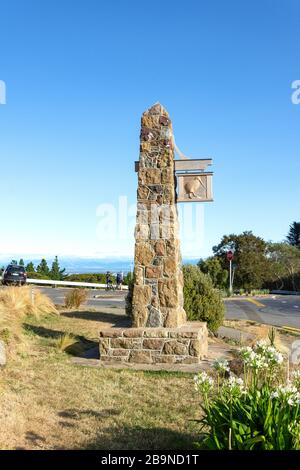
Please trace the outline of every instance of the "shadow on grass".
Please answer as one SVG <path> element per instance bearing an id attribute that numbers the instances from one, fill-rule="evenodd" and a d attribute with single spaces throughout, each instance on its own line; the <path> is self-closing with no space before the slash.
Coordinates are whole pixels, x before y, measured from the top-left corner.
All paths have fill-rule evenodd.
<path id="1" fill-rule="evenodd" d="M 72 409 L 67 409 L 59 412 L 58 415 L 59 417 L 64 418 L 76 420 L 80 420 L 82 417 L 87 416 L 92 416 L 100 419 L 118 415 L 120 414 L 120 411 L 113 409 L 106 409 L 98 411 L 99 410 L 87 409 L 80 409 L 70 408 Z"/>
<path id="2" fill-rule="evenodd" d="M 97 358 L 98 346 L 98 342 L 87 339 L 83 336 L 77 335 L 73 335 L 75 342 L 64 350 L 69 354 L 78 357 L 90 357 Z M 64 331 L 54 330 L 41 326 L 37 326 L 25 323 L 23 326 L 25 330 L 38 336 L 44 338 L 55 340 L 59 339 L 67 333 Z"/>
<path id="3" fill-rule="evenodd" d="M 125 314 L 123 315 L 118 314 L 95 311 L 96 312 L 84 311 L 64 311 L 66 312 L 61 312 L 61 316 L 65 317 L 70 318 L 95 321 L 98 322 L 109 323 L 114 325 L 114 327 L 130 327 L 130 320 Z"/>
<path id="4" fill-rule="evenodd" d="M 32 431 L 28 431 L 25 436 L 26 440 L 31 442 L 35 444 L 39 442 L 45 442 L 46 440 L 47 439 L 43 437 Z"/>
<path id="5" fill-rule="evenodd" d="M 192 450 L 196 448 L 195 440 L 199 437 L 193 434 L 180 432 L 166 428 L 158 427 L 147 428 L 140 426 L 132 426 L 134 427 L 125 426 L 120 429 L 110 428 L 103 429 L 102 433 L 92 441 L 85 444 L 83 449 L 90 450 L 171 450 L 175 449 L 188 450 Z"/>
<path id="6" fill-rule="evenodd" d="M 105 426 L 105 421 L 113 416 L 117 417 L 121 411 L 111 408 L 101 410 L 69 408 L 58 412 L 58 417 L 64 419 L 58 423 L 63 427 L 73 427 L 78 425 L 76 422 L 86 417 L 92 417 L 96 419 L 94 426 L 98 427 L 97 425 L 98 419 L 101 426 L 93 440 L 81 444 L 80 449 L 89 450 L 168 450 L 172 449 L 191 450 L 196 448 L 195 442 L 200 440 L 198 434 L 190 432 L 182 432 L 162 427 L 153 427 L 149 428 L 141 426 L 113 426 L 109 427 Z"/>

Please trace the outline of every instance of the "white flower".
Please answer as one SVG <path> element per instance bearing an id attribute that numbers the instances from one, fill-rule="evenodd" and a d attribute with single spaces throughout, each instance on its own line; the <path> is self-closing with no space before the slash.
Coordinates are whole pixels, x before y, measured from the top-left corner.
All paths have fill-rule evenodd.
<path id="1" fill-rule="evenodd" d="M 268 344 L 266 340 L 260 340 L 256 342 L 255 348 L 256 350 L 260 350 L 264 351 L 268 346 Z"/>
<path id="2" fill-rule="evenodd" d="M 268 365 L 280 365 L 283 361 L 283 355 L 279 352 L 273 347 L 271 346 L 267 346 L 269 347 L 265 348 L 264 353 L 263 353 Z"/>
<path id="3" fill-rule="evenodd" d="M 214 384 L 214 380 L 205 372 L 202 372 L 195 376 L 194 375 L 195 388 L 202 393 L 207 393 L 212 389 Z"/>
<path id="4" fill-rule="evenodd" d="M 236 396 L 236 397 L 246 393 L 243 380 L 240 378 L 235 378 L 237 377 L 231 375 L 224 383 L 223 386 L 223 391 L 231 396 Z"/>
<path id="5" fill-rule="evenodd" d="M 248 365 L 256 356 L 256 354 L 251 347 L 244 347 L 240 349 L 240 354 L 245 363 L 246 364 Z"/>
<path id="6" fill-rule="evenodd" d="M 300 390 L 300 370 L 296 370 L 291 373 L 292 383 L 297 389 L 298 390 Z"/>
<path id="7" fill-rule="evenodd" d="M 213 380 L 208 376 L 209 375 L 205 372 L 202 372 L 197 375 L 195 375 L 194 380 L 195 382 L 199 384 L 204 383 L 207 381 Z"/>
<path id="8" fill-rule="evenodd" d="M 270 396 L 271 399 L 278 399 L 282 401 L 285 401 L 288 405 L 293 406 L 299 405 L 300 403 L 300 393 L 298 392 L 296 387 L 290 384 L 286 385 L 288 386 L 278 386 L 277 390 L 272 392 Z"/>
<path id="9" fill-rule="evenodd" d="M 281 395 L 287 395 L 292 393 L 296 393 L 297 391 L 296 387 L 290 384 L 289 384 L 285 386 L 282 385 L 278 386 L 278 390 Z"/>
<path id="10" fill-rule="evenodd" d="M 228 380 L 228 383 L 231 388 L 235 386 L 242 388 L 244 387 L 244 383 L 242 378 L 236 378 L 236 377 L 231 375 Z"/>
<path id="11" fill-rule="evenodd" d="M 273 346 L 268 346 L 265 341 L 261 340 L 256 345 L 253 350 L 251 347 L 245 347 L 240 350 L 240 354 L 245 364 L 246 365 L 254 369 L 259 369 L 268 368 L 269 366 L 280 365 L 283 361 L 283 355 L 276 350 Z"/>
<path id="12" fill-rule="evenodd" d="M 255 353 L 251 356 L 251 357 L 248 362 L 249 367 L 253 368 L 254 369 L 261 369 L 269 367 L 265 357 L 259 354 Z"/>
<path id="13" fill-rule="evenodd" d="M 218 359 L 214 362 L 213 366 L 217 371 L 225 373 L 225 372 L 229 372 L 230 370 L 228 361 L 225 359 Z"/>

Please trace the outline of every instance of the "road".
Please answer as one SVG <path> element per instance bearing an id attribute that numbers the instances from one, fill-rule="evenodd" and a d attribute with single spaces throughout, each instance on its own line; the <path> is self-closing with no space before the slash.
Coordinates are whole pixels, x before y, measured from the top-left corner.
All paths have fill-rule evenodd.
<path id="1" fill-rule="evenodd" d="M 88 298 L 84 305 L 94 308 L 100 308 L 102 305 L 107 307 L 112 306 L 125 307 L 125 297 L 127 293 L 126 291 L 108 291 L 96 289 L 88 289 Z M 34 287 L 36 290 L 37 288 L 48 296 L 55 304 L 62 305 L 64 304 L 65 297 L 66 293 L 71 290 L 68 288 L 62 288 L 40 287 Z"/>
<path id="2" fill-rule="evenodd" d="M 258 298 L 260 297 L 249 297 L 229 299 L 225 299 L 226 313 L 226 319 L 244 319 L 277 326 L 287 326 L 293 328 L 300 329 L 300 295 L 287 295 L 285 296 L 275 295 L 273 296 Z"/>
<path id="3" fill-rule="evenodd" d="M 226 319 L 245 319 L 277 326 L 287 326 L 293 328 L 300 329 L 300 296 L 283 296 L 276 295 L 261 298 L 257 297 L 249 297 L 229 299 L 225 299 L 226 315 Z M 111 291 L 107 292 L 103 290 L 88 290 L 89 297 L 86 303 L 87 306 L 95 308 L 101 308 L 101 306 L 112 306 L 125 307 L 125 301 L 126 291 Z M 46 288 L 39 288 L 44 292 L 57 304 L 63 304 L 65 295 L 69 289 L 61 288 Z"/>
<path id="4" fill-rule="evenodd" d="M 225 299 L 225 306 L 226 308 L 225 319 L 244 319 L 266 324 L 283 327 L 286 326 L 292 328 L 300 329 L 300 295 L 287 295 L 283 296 L 277 295 L 265 297 L 245 297 L 229 299 Z M 107 307 L 112 306 L 121 308 L 125 308 L 125 301 L 126 291 L 109 291 L 94 289 L 88 289 L 88 299 L 85 305 L 97 309 L 103 306 Z M 63 305 L 66 293 L 70 290 L 66 288 L 35 287 L 39 289 L 51 298 L 54 303 Z"/>

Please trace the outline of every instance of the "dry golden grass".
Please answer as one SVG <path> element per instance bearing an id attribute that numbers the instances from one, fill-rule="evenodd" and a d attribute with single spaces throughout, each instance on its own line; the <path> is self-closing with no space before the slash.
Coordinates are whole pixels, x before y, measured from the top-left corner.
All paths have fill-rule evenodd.
<path id="1" fill-rule="evenodd" d="M 41 314 L 58 313 L 57 309 L 51 300 L 37 289 L 32 290 L 32 288 L 28 286 L 24 287 L 9 287 L 0 290 L 0 303 L 7 312 L 10 318 L 23 318 L 29 315 L 40 316 Z"/>
<path id="2" fill-rule="evenodd" d="M 194 388 L 192 375 L 171 373 L 149 373 L 140 371 L 116 370 L 78 366 L 70 361 L 70 356 L 57 350 L 56 339 L 66 332 L 72 331 L 72 335 L 82 335 L 83 330 L 87 332 L 87 336 L 96 338 L 106 318 L 108 327 L 114 324 L 122 324 L 125 319 L 113 310 L 104 312 L 66 312 L 59 316 L 50 315 L 37 319 L 31 316 L 26 320 L 28 341 L 30 346 L 26 354 L 16 356 L 0 374 L 0 449 L 181 449 L 193 448 L 192 443 L 197 440 L 198 426 L 193 420 L 200 416 L 199 398 Z"/>
<path id="3" fill-rule="evenodd" d="M 9 287 L 0 290 L 0 337 L 4 338 L 8 344 L 8 350 L 9 354 L 16 351 L 16 348 L 22 349 L 26 348 L 26 339 L 23 334 L 23 323 L 26 318 L 32 315 L 37 318 L 47 314 L 58 314 L 58 311 L 52 301 L 45 295 L 36 289 L 33 294 L 32 288 L 25 286 L 27 287 Z"/>
<path id="4" fill-rule="evenodd" d="M 263 340 L 270 341 L 270 335 L 273 328 L 269 325 L 262 324 L 247 320 L 224 320 L 224 326 L 231 327 L 254 335 L 254 339 L 246 341 L 246 343 L 252 346 L 259 340 Z M 290 350 L 290 345 L 295 339 L 292 335 L 284 334 L 275 328 L 274 327 L 275 333 L 274 345 L 281 353 L 288 354 Z"/>
<path id="5" fill-rule="evenodd" d="M 192 420 L 199 417 L 198 397 L 194 389 L 192 377 L 182 377 L 170 374 L 160 374 L 77 367 L 65 360 L 59 360 L 55 355 L 51 359 L 29 359 L 14 367 L 13 371 L 5 371 L 4 381 L 7 383 L 1 395 L 0 410 L 0 449 L 161 449 L 192 448 L 192 444 L 197 438 L 197 426 Z"/>
<path id="6" fill-rule="evenodd" d="M 66 308 L 72 309 L 73 308 L 78 308 L 86 301 L 88 296 L 87 291 L 83 289 L 76 288 L 74 289 L 69 290 L 65 296 L 65 304 Z"/>
<path id="7" fill-rule="evenodd" d="M 72 346 L 77 342 L 76 338 L 72 335 L 68 333 L 63 333 L 56 341 L 56 346 L 57 350 L 63 352 L 65 351 Z"/>

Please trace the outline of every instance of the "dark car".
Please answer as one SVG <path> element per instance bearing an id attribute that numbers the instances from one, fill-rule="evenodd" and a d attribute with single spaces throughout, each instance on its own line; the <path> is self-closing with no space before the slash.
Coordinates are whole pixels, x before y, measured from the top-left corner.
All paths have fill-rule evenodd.
<path id="1" fill-rule="evenodd" d="M 15 265 L 8 265 L 6 269 L 4 271 L 2 279 L 2 283 L 5 285 L 13 284 L 16 285 L 25 285 L 27 279 L 27 275 L 24 267 L 23 266 Z"/>

